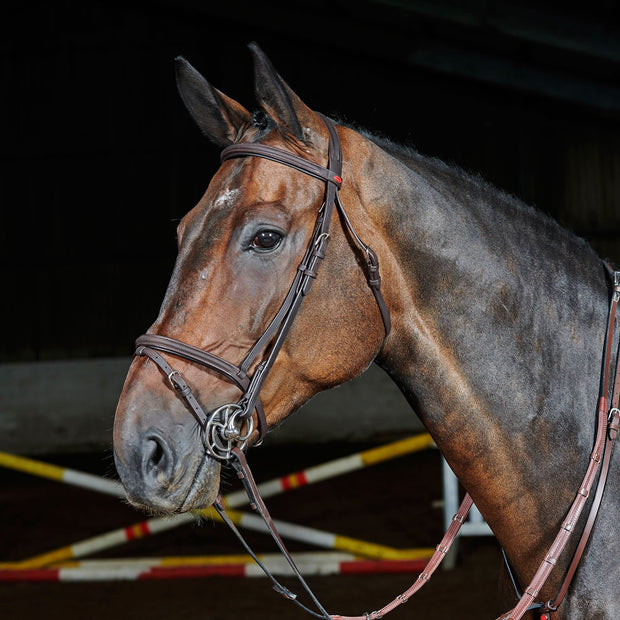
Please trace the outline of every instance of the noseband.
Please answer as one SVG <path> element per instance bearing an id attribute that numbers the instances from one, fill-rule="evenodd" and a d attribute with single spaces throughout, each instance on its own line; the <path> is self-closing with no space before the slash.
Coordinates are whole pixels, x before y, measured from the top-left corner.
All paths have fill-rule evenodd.
<path id="1" fill-rule="evenodd" d="M 205 449 L 213 458 L 223 461 L 230 459 L 233 449 L 245 447 L 254 430 L 254 414 L 256 410 L 260 443 L 267 432 L 267 424 L 259 393 L 272 367 L 305 296 L 309 294 L 328 246 L 330 225 L 335 205 L 353 239 L 365 255 L 367 270 L 365 274 L 380 311 L 386 335 L 390 332 L 390 316 L 380 290 L 379 266 L 377 256 L 357 235 L 339 199 L 338 192 L 342 183 L 342 154 L 339 136 L 332 121 L 319 114 L 329 132 L 328 167 L 323 167 L 284 150 L 262 144 L 242 143 L 226 147 L 221 154 L 221 161 L 250 156 L 261 157 L 293 168 L 325 183 L 324 201 L 318 213 L 314 229 L 288 292 L 280 308 L 262 335 L 247 354 L 241 363 L 237 366 L 210 352 L 169 337 L 153 334 L 141 335 L 136 342 L 136 355 L 149 357 L 168 378 L 171 385 L 185 401 L 200 426 Z M 207 415 L 180 372 L 168 363 L 161 353 L 165 353 L 186 359 L 215 371 L 237 386 L 242 392 L 242 397 L 235 403 L 224 404 Z M 271 344 L 271 348 L 265 359 L 257 365 L 252 375 L 248 374 L 257 356 Z"/>

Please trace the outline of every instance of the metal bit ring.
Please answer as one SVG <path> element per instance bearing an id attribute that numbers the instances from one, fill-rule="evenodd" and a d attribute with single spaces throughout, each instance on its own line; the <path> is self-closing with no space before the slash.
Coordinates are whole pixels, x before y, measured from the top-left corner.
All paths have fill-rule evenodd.
<path id="1" fill-rule="evenodd" d="M 243 449 L 246 445 L 254 429 L 254 422 L 253 417 L 244 418 L 240 415 L 245 411 L 243 406 L 233 403 L 228 403 L 213 411 L 202 433 L 203 443 L 207 452 L 217 460 L 225 461 L 230 459 L 232 451 L 235 447 Z"/>

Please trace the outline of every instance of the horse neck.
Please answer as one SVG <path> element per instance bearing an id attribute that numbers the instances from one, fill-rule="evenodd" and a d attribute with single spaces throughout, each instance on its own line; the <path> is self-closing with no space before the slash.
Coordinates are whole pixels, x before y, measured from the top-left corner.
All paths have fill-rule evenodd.
<path id="1" fill-rule="evenodd" d="M 393 330 L 377 360 L 395 380 L 509 553 L 525 545 L 526 554 L 552 536 L 578 486 L 591 448 L 608 293 L 602 264 L 588 246 L 541 214 L 481 182 L 437 162 L 416 156 L 395 160 L 377 151 L 382 181 L 371 197 L 388 251 L 382 265 L 384 288 L 392 313 Z"/>

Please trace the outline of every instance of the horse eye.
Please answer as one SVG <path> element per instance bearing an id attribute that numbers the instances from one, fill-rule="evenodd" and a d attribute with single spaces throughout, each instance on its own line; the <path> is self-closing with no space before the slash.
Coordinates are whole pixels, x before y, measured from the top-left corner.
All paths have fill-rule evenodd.
<path id="1" fill-rule="evenodd" d="M 252 242 L 252 247 L 260 251 L 273 250 L 279 245 L 282 239 L 282 236 L 279 232 L 271 230 L 262 230 L 257 233 Z"/>

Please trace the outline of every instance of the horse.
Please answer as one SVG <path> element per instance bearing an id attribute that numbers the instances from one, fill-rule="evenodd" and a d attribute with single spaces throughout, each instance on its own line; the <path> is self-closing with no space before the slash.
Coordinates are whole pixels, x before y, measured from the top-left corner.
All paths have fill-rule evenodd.
<path id="1" fill-rule="evenodd" d="M 331 121 L 309 108 L 278 73 L 259 46 L 252 44 L 258 110 L 252 112 L 214 87 L 183 57 L 177 58 L 177 85 L 186 108 L 205 136 L 227 154 L 199 202 L 178 225 L 178 256 L 161 308 L 129 369 L 114 418 L 114 462 L 131 504 L 158 513 L 182 512 L 209 506 L 217 500 L 222 465 L 232 446 L 248 448 L 318 393 L 360 375 L 373 362 L 385 370 L 405 396 L 495 534 L 508 560 L 500 578 L 500 606 L 515 604 L 515 584 L 528 584 L 562 523 L 587 468 L 592 447 L 611 286 L 605 266 L 590 246 L 546 215 L 469 173 L 360 129 Z M 620 462 L 611 459 L 609 480 L 588 546 L 561 607 L 551 611 L 556 620 L 620 618 L 620 544 L 614 527 L 620 520 Z M 537 597 L 552 601 L 570 561 L 565 551 Z M 294 320 L 281 322 L 302 274 L 310 285 L 296 306 Z M 324 214 L 335 193 L 337 205 L 334 216 Z M 320 217 L 333 219 L 329 230 L 316 224 Z M 330 148 L 335 139 L 340 143 L 341 159 Z"/>

